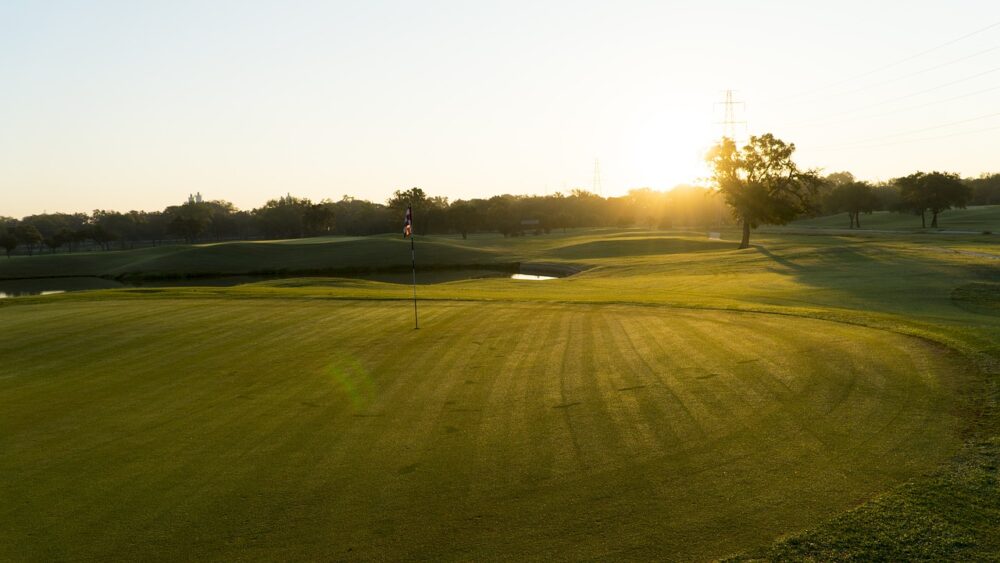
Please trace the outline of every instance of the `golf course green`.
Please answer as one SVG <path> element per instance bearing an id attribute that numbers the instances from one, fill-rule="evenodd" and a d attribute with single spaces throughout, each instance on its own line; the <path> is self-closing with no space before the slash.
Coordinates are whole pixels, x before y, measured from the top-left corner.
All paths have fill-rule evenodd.
<path id="1" fill-rule="evenodd" d="M 990 235 L 772 233 L 755 236 L 753 248 L 736 251 L 733 232 L 711 241 L 704 233 L 596 229 L 527 237 L 417 237 L 417 256 L 438 269 L 533 265 L 580 273 L 556 280 L 469 279 L 418 286 L 420 330 L 414 330 L 411 286 L 338 276 L 352 272 L 395 271 L 409 264 L 409 243 L 389 237 L 214 244 L 0 260 L 0 279 L 67 275 L 142 277 L 285 272 L 289 277 L 228 287 L 141 287 L 0 300 L 0 560 L 488 560 L 939 559 L 984 559 L 998 551 L 1000 426 L 996 411 L 1000 348 L 1000 247 Z"/>

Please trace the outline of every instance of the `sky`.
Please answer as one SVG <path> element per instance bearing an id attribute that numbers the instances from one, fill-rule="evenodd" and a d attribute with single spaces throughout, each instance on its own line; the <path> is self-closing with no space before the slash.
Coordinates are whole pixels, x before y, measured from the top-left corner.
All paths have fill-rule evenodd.
<path id="1" fill-rule="evenodd" d="M 285 1 L 44 2 L 0 0 L 0 217 L 60 211 L 159 209 L 182 202 L 194 191 L 250 209 L 286 193 L 315 200 L 354 197 L 384 202 L 394 190 L 415 187 L 452 199 L 595 189 L 595 163 L 600 162 L 600 194 L 611 197 L 639 187 L 666 189 L 706 177 L 703 154 L 723 133 L 725 91 L 734 90 L 737 136 L 770 132 L 797 146 L 797 163 L 829 172 L 847 170 L 864 179 L 883 180 L 921 170 L 947 170 L 970 176 L 1000 169 L 1000 1 L 949 1 L 637 1 L 537 0 L 529 2 Z"/>

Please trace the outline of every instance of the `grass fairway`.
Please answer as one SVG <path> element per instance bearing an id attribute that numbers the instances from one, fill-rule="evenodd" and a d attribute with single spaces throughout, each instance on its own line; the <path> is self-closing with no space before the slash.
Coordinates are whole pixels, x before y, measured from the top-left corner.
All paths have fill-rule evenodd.
<path id="1" fill-rule="evenodd" d="M 975 206 L 964 209 L 955 209 L 942 212 L 939 216 L 939 229 L 946 230 L 1000 233 L 1000 206 L 991 206 Z M 922 223 L 919 215 L 881 211 L 861 215 L 862 230 L 883 230 L 916 231 L 922 230 Z M 846 212 L 834 215 L 807 219 L 791 223 L 795 227 L 846 229 L 851 225 Z M 931 220 L 931 216 L 928 212 L 926 220 L 929 226 Z"/>
<path id="2" fill-rule="evenodd" d="M 397 304 L 169 301 L 17 307 L 4 312 L 4 333 L 26 335 L 3 342 L 2 357 L 16 359 L 0 368 L 0 425 L 4 431 L 2 556 L 13 559 L 263 557 L 284 559 L 355 555 L 359 557 L 614 556 L 708 558 L 762 542 L 799 523 L 851 506 L 899 479 L 933 466 L 955 446 L 950 394 L 940 377 L 951 372 L 940 350 L 905 337 L 823 321 L 716 312 L 663 311 L 622 306 L 444 304 L 427 307 L 423 331 L 407 330 L 405 312 Z"/>
<path id="3" fill-rule="evenodd" d="M 951 239 L 935 251 L 910 238 L 870 241 L 821 236 L 768 235 L 747 252 L 702 239 L 634 231 L 600 231 L 507 241 L 496 238 L 438 243 L 524 261 L 571 261 L 591 268 L 571 278 L 541 283 L 488 278 L 422 286 L 421 330 L 413 331 L 408 286 L 344 279 L 285 280 L 228 288 L 133 289 L 0 300 L 0 560 L 216 559 L 711 559 L 742 553 L 761 558 L 973 558 L 996 552 L 998 427 L 994 410 L 999 327 L 992 296 L 1000 276 L 979 239 Z"/>

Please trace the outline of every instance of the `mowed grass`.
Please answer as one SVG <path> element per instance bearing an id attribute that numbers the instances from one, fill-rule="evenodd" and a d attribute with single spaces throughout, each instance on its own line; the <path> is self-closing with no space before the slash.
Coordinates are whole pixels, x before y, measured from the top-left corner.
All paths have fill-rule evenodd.
<path id="1" fill-rule="evenodd" d="M 405 303 L 271 298 L 269 299 L 44 300 L 0 309 L 0 499 L 0 560 L 220 559 L 445 559 L 556 558 L 709 559 L 767 543 L 780 534 L 803 529 L 938 465 L 959 447 L 961 363 L 941 347 L 896 334 L 852 325 L 787 316 L 616 305 L 425 302 L 422 329 L 414 332 Z"/>
<path id="2" fill-rule="evenodd" d="M 836 560 L 988 559 L 1000 552 L 998 380 L 1000 372 L 1000 249 L 990 236 L 754 234 L 754 248 L 737 251 L 729 231 L 721 243 L 695 233 L 605 229 L 506 239 L 496 236 L 418 238 L 418 254 L 429 246 L 479 258 L 575 266 L 582 272 L 556 281 L 468 280 L 419 286 L 422 329 L 413 331 L 410 286 L 336 277 L 274 280 L 233 287 L 140 288 L 0 300 L 0 559 L 521 559 L 708 559 L 739 554 L 747 558 Z M 316 258 L 370 269 L 409 261 L 409 245 L 393 237 L 190 246 L 189 253 L 259 244 L 282 249 L 275 259 L 307 265 Z M 148 272 L 116 252 L 87 258 L 133 263 L 119 271 Z M 232 269 L 251 272 L 256 262 L 240 249 Z M 58 254 L 44 266 L 62 275 L 75 272 Z M 9 260 L 16 272 L 35 257 Z"/>

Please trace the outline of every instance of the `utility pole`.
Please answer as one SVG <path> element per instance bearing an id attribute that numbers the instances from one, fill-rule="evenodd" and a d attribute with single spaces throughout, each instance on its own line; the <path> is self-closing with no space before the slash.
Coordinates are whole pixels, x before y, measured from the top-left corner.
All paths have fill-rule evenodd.
<path id="1" fill-rule="evenodd" d="M 722 121 L 715 123 L 722 126 L 722 135 L 736 141 L 740 141 L 746 136 L 747 130 L 747 120 L 737 120 L 736 115 L 736 108 L 738 105 L 745 116 L 746 107 L 744 102 L 735 100 L 735 91 L 730 89 L 724 92 L 724 101 L 714 105 L 724 105 L 723 117 Z"/>

